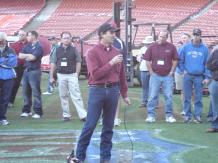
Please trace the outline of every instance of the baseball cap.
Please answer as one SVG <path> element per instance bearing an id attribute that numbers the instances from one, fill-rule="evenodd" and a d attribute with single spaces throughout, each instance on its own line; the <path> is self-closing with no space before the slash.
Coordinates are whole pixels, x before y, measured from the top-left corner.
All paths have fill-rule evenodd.
<path id="1" fill-rule="evenodd" d="M 202 33 L 201 29 L 197 28 L 193 30 L 193 35 L 201 35 Z"/>
<path id="2" fill-rule="evenodd" d="M 7 40 L 7 34 L 3 32 L 0 32 L 0 41 Z"/>
<path id="3" fill-rule="evenodd" d="M 114 27 L 112 24 L 108 23 L 105 23 L 99 27 L 98 32 L 99 37 L 101 33 L 104 33 L 110 30 L 111 31 L 115 32 L 119 31 L 119 28 Z"/>
<path id="4" fill-rule="evenodd" d="M 49 41 L 54 40 L 57 38 L 54 36 L 50 36 L 48 39 Z"/>

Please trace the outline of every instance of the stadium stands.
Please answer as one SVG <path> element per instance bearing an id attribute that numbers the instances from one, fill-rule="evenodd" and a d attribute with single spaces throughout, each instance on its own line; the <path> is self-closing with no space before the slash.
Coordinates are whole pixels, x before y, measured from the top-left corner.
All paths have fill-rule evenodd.
<path id="1" fill-rule="evenodd" d="M 164 0 L 155 1 L 157 0 L 146 1 L 142 0 L 137 0 L 138 1 L 135 1 L 136 5 L 136 9 L 133 10 L 133 17 L 135 17 L 137 21 L 133 24 L 138 23 L 145 23 L 149 22 L 162 23 L 170 23 L 172 26 L 180 22 L 199 10 L 203 7 L 208 4 L 209 0 L 194 0 L 184 1 Z M 151 30 L 151 27 L 139 27 L 138 34 L 136 40 L 136 44 L 137 44 L 141 43 L 145 36 L 150 34 Z M 162 27 L 165 28 L 167 27 Z"/>
<path id="2" fill-rule="evenodd" d="M 93 1 L 85 0 L 62 0 L 60 5 L 57 9 L 45 23 L 41 25 L 38 31 L 43 35 L 48 36 L 53 35 L 58 36 L 61 32 L 66 30 L 71 31 L 74 36 L 79 36 L 83 37 L 95 31 L 99 25 L 109 20 L 112 16 L 112 0 L 91 0 Z M 136 0 L 135 3 L 136 8 L 133 11 L 133 17 L 137 19 L 133 24 L 150 22 L 165 23 L 169 23 L 173 26 L 178 24 L 202 9 L 202 8 L 212 1 L 210 0 L 193 0 L 185 1 L 163 0 L 158 1 L 154 0 L 147 1 L 143 0 Z M 45 5 L 46 0 L 0 0 L 0 30 L 6 32 L 10 35 L 14 34 L 17 30 L 21 28 L 37 14 Z M 203 29 L 203 35 L 218 35 L 218 31 L 214 28 L 218 26 L 216 19 L 218 12 L 218 3 L 208 11 L 200 16 L 183 24 L 173 31 L 173 36 L 174 42 L 177 43 L 180 35 L 183 32 L 190 32 L 195 27 L 199 27 Z M 136 45 L 140 44 L 146 35 L 149 35 L 151 31 L 151 27 L 139 26 L 137 36 L 135 42 Z M 95 43 L 98 39 L 97 35 L 94 35 L 85 41 L 88 43 Z M 204 38 L 205 42 L 210 43 L 215 38 Z M 124 39 L 124 24 L 121 25 L 122 36 Z M 166 27 L 156 27 L 158 32 L 162 28 L 167 28 Z M 133 28 L 133 35 L 136 29 Z"/>
<path id="3" fill-rule="evenodd" d="M 54 35 L 59 36 L 62 31 L 67 31 L 65 30 L 71 31 L 74 36 L 84 36 L 95 30 L 99 25 L 105 22 L 110 18 L 112 17 L 112 1 L 110 0 L 94 0 L 90 1 L 84 0 L 63 0 L 61 4 L 58 8 L 52 15 L 49 20 L 42 25 L 39 29 L 39 32 L 44 35 Z"/>
<path id="4" fill-rule="evenodd" d="M 132 23 L 135 24 L 146 23 L 150 22 L 157 23 L 170 23 L 172 27 L 173 26 L 187 18 L 193 14 L 199 11 L 199 10 L 210 2 L 209 0 L 202 0 L 194 1 L 196 0 L 186 1 L 162 0 L 157 1 L 155 0 L 148 1 L 142 0 L 136 0 L 135 3 L 136 8 L 133 11 L 133 18 L 136 18 L 136 22 Z M 151 26 L 140 26 L 138 29 L 137 36 L 135 42 L 136 45 L 140 44 L 145 37 L 145 36 L 150 35 L 151 31 Z M 92 43 L 93 42 L 97 42 L 95 41 L 99 38 L 95 34 L 88 42 Z M 124 23 L 121 23 L 121 37 L 124 38 Z M 155 27 L 157 30 L 157 32 L 164 28 L 166 29 L 166 25 L 161 27 Z M 135 28 L 133 28 L 133 35 L 135 31 Z"/>
<path id="5" fill-rule="evenodd" d="M 185 31 L 191 34 L 193 28 L 198 28 L 202 29 L 204 37 L 205 36 L 217 36 L 216 38 L 211 37 L 205 38 L 203 38 L 204 42 L 209 45 L 210 44 L 214 42 L 215 40 L 218 41 L 218 30 L 217 31 L 218 24 L 217 20 L 218 14 L 218 3 L 217 3 L 208 11 L 204 14 L 199 17 L 196 18 L 188 22 L 176 29 L 175 33 L 174 31 L 174 36 L 175 42 L 176 42 L 180 41 L 178 40 L 181 33 Z"/>
<path id="6" fill-rule="evenodd" d="M 5 32 L 10 35 L 12 35 L 20 29 L 27 23 L 43 8 L 45 4 L 45 0 L 1 0 L 0 3 L 0 30 Z"/>

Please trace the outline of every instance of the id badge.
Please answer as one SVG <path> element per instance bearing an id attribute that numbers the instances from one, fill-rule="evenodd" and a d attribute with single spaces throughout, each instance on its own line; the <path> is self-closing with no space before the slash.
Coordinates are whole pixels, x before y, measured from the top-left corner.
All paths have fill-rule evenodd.
<path id="1" fill-rule="evenodd" d="M 67 65 L 67 62 L 61 62 L 61 66 L 64 67 L 68 66 Z"/>
<path id="2" fill-rule="evenodd" d="M 164 65 L 165 64 L 163 60 L 158 60 L 157 63 L 157 65 Z"/>

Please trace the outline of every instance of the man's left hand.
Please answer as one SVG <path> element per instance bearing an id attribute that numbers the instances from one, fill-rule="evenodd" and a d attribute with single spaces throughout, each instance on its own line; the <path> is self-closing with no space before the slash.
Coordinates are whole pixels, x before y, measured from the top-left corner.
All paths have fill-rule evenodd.
<path id="1" fill-rule="evenodd" d="M 169 74 L 169 76 L 173 76 L 174 74 L 174 72 L 172 70 Z"/>
<path id="2" fill-rule="evenodd" d="M 131 105 L 131 102 L 129 98 L 127 96 L 125 99 L 124 97 L 124 101 L 127 105 Z"/>

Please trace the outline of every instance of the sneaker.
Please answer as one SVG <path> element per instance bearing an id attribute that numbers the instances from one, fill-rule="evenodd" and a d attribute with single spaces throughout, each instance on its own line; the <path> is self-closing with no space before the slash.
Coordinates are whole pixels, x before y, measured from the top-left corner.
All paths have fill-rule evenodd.
<path id="1" fill-rule="evenodd" d="M 30 113 L 23 112 L 20 116 L 21 117 L 27 117 L 32 115 L 31 111 Z"/>
<path id="2" fill-rule="evenodd" d="M 152 123 L 156 121 L 154 117 L 148 116 L 145 121 L 149 123 Z"/>
<path id="3" fill-rule="evenodd" d="M 74 152 L 73 150 L 71 154 L 67 156 L 67 163 L 83 163 L 85 162 L 81 161 L 74 156 Z"/>
<path id="4" fill-rule="evenodd" d="M 185 112 L 183 111 L 179 114 L 184 115 L 185 115 Z"/>
<path id="5" fill-rule="evenodd" d="M 114 124 L 114 126 L 120 126 L 121 122 L 121 120 L 119 119 L 115 119 Z"/>
<path id="6" fill-rule="evenodd" d="M 210 122 L 214 121 L 213 120 L 213 117 L 207 117 L 207 121 Z"/>
<path id="7" fill-rule="evenodd" d="M 6 120 L 1 120 L 0 123 L 1 125 L 5 126 L 10 124 L 10 122 Z"/>
<path id="8" fill-rule="evenodd" d="M 43 95 L 52 95 L 52 93 L 50 92 L 44 92 Z"/>
<path id="9" fill-rule="evenodd" d="M 175 123 L 176 121 L 176 119 L 172 116 L 168 117 L 166 117 L 166 122 L 171 123 Z"/>
<path id="10" fill-rule="evenodd" d="M 40 115 L 36 114 L 35 114 L 31 117 L 35 119 L 40 119 L 42 117 Z"/>
<path id="11" fill-rule="evenodd" d="M 110 161 L 108 160 L 100 160 L 100 163 L 110 163 Z"/>
<path id="12" fill-rule="evenodd" d="M 183 122 L 186 123 L 191 123 L 192 119 L 189 117 L 185 117 Z"/>
<path id="13" fill-rule="evenodd" d="M 194 119 L 194 123 L 198 123 L 196 124 L 202 123 L 202 121 L 200 117 L 195 117 Z"/>
<path id="14" fill-rule="evenodd" d="M 83 121 L 81 122 L 85 122 L 87 117 L 85 117 L 79 120 Z"/>
<path id="15" fill-rule="evenodd" d="M 147 107 L 147 104 L 142 103 L 139 107 L 139 108 L 143 108 Z"/>
<path id="16" fill-rule="evenodd" d="M 70 121 L 70 117 L 63 117 L 63 121 L 66 122 Z"/>

